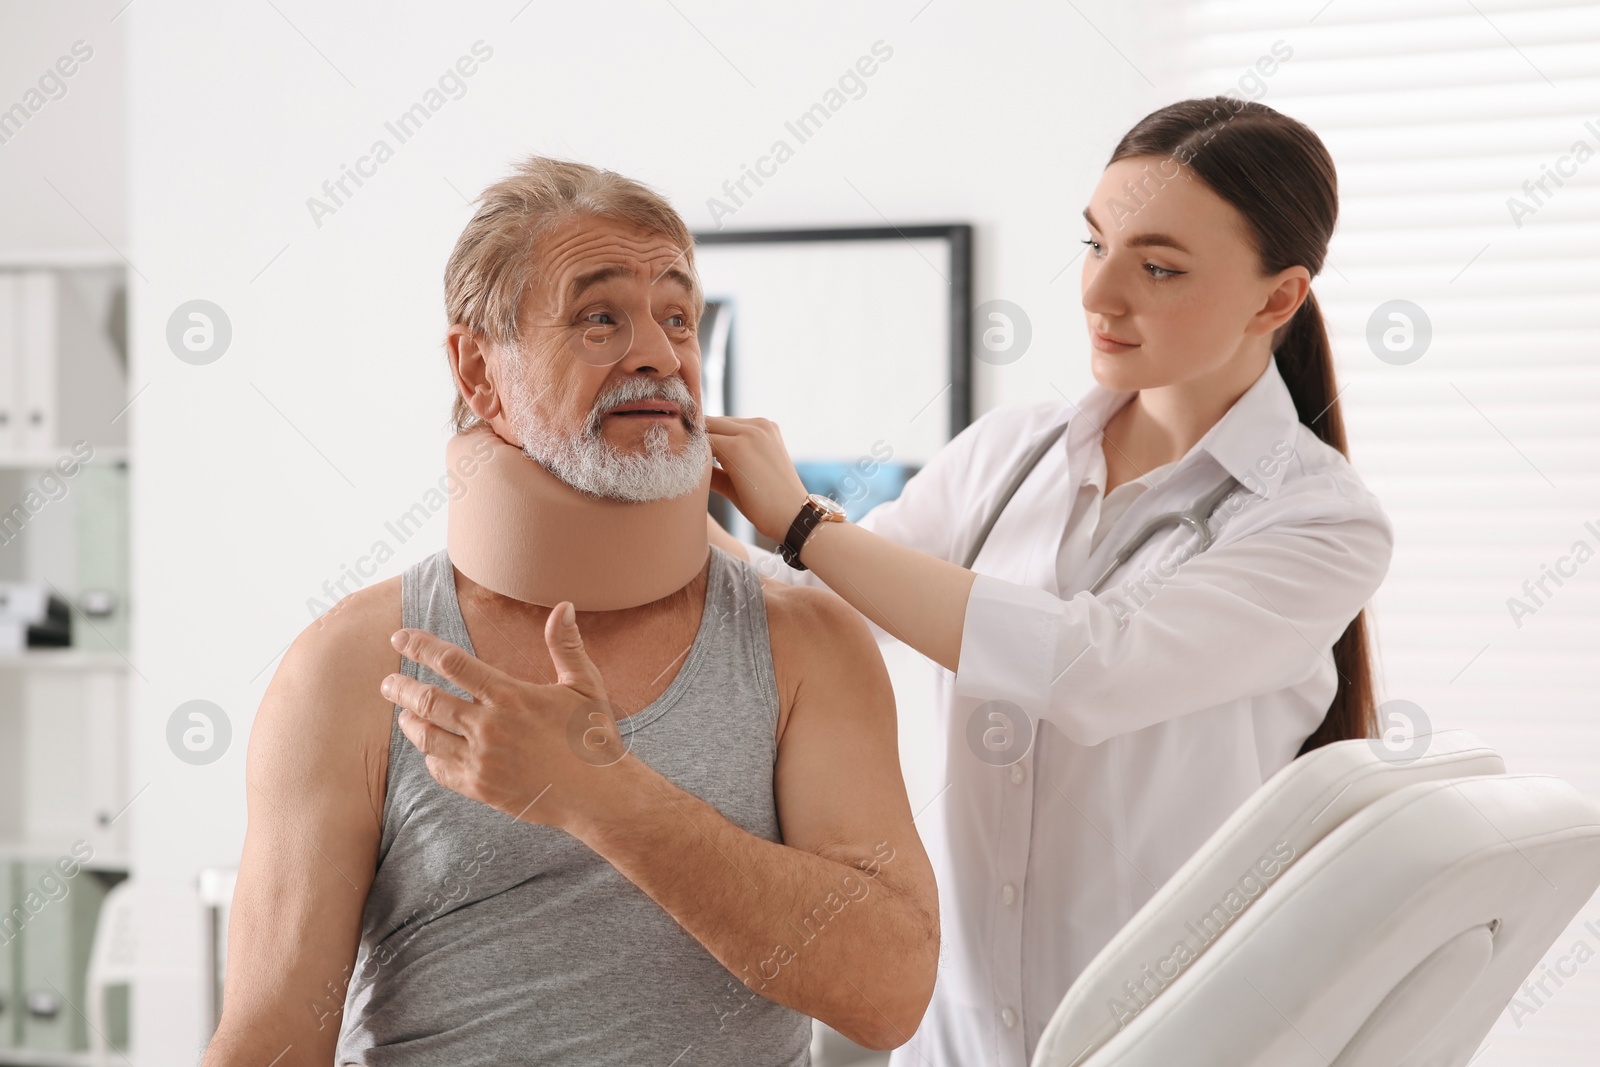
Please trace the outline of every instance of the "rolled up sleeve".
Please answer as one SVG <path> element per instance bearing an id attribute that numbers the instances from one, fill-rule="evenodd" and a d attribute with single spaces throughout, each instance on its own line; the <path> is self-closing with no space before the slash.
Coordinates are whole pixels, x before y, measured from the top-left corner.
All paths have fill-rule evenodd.
<path id="1" fill-rule="evenodd" d="M 1305 679 L 1381 584 L 1393 553 L 1393 528 L 1372 498 L 1337 517 L 1304 517 L 1272 523 L 1189 559 L 1163 578 L 1135 563 L 1118 575 L 1120 580 L 1148 574 L 1143 596 L 1120 588 L 1068 597 L 979 575 L 967 603 L 955 691 L 966 698 L 1010 700 L 1036 719 L 1048 720 L 1077 744 L 1096 745 L 1112 737 L 1244 697 L 1279 690 Z"/>

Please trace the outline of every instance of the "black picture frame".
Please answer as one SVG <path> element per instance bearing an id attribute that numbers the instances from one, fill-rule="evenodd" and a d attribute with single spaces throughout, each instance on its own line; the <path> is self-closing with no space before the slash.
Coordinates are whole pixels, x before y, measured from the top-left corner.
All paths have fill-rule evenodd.
<path id="1" fill-rule="evenodd" d="M 972 415 L 972 346 L 973 226 L 966 223 L 933 223 L 901 226 L 879 226 L 710 231 L 692 234 L 696 245 L 776 244 L 802 242 L 830 242 L 941 239 L 949 242 L 949 271 L 948 334 L 949 338 L 948 371 L 951 388 L 948 406 L 949 434 L 951 438 L 970 424 Z M 723 378 L 723 410 L 733 412 L 733 383 L 738 368 L 730 346 Z"/>

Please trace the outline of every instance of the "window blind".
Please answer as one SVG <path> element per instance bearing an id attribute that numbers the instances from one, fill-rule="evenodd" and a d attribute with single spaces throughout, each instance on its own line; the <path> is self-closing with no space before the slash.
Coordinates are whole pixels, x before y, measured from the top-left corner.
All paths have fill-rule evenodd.
<path id="1" fill-rule="evenodd" d="M 1267 104 L 1310 125 L 1326 143 L 1338 167 L 1342 210 L 1328 262 L 1314 284 L 1334 344 L 1352 460 L 1394 521 L 1397 543 L 1390 574 L 1372 604 L 1379 650 L 1380 700 L 1410 700 L 1435 727 L 1469 729 L 1503 753 L 1510 771 L 1557 774 L 1591 796 L 1600 796 L 1600 3 L 1551 0 L 1223 0 L 1173 3 L 1156 20 L 1179 75 L 1179 98 L 1228 91 Z M 1600 902 L 1597 898 L 1559 939 L 1486 1040 L 1473 1067 L 1551 1067 L 1594 1063 L 1600 1052 Z"/>

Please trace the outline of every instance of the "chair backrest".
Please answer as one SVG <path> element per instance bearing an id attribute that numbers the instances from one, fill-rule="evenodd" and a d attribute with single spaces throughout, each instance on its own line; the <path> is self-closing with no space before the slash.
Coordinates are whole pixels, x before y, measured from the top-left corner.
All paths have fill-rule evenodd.
<path id="1" fill-rule="evenodd" d="M 1175 1063 L 1225 1063 L 1235 1067 L 1466 1067 L 1496 1019 L 1540 958 L 1600 885 L 1600 807 L 1555 777 L 1498 775 L 1415 784 L 1383 798 L 1348 819 L 1296 862 L 1143 1012 L 1086 1060 L 1085 1067 L 1163 1067 Z"/>
<path id="2" fill-rule="evenodd" d="M 1033 1060 L 1034 1067 L 1076 1067 L 1141 1014 L 1275 883 L 1312 847 L 1357 812 L 1386 796 L 1416 783 L 1504 773 L 1503 760 L 1475 736 L 1462 731 L 1443 731 L 1416 739 L 1412 757 L 1401 758 L 1376 741 L 1354 740 L 1327 745 L 1291 762 L 1249 798 L 1165 884 L 1089 964 L 1063 998 L 1042 1035 Z"/>
<path id="3" fill-rule="evenodd" d="M 108 890 L 101 904 L 92 940 L 86 979 L 88 986 L 101 986 L 133 981 L 137 962 L 135 932 L 134 884 L 125 879 Z"/>
<path id="4" fill-rule="evenodd" d="M 107 1035 L 105 991 L 108 986 L 134 983 L 137 964 L 136 919 L 136 889 L 132 880 L 123 880 L 108 890 L 101 904 L 92 939 L 85 980 L 86 1017 L 88 1022 L 90 1062 L 100 1067 L 111 1063 L 112 1050 Z"/>
<path id="5" fill-rule="evenodd" d="M 200 870 L 197 881 L 198 896 L 206 914 L 205 953 L 204 964 L 208 1019 L 208 1032 L 214 1033 L 221 1022 L 227 957 L 227 925 L 239 870 L 234 867 L 211 867 Z"/>

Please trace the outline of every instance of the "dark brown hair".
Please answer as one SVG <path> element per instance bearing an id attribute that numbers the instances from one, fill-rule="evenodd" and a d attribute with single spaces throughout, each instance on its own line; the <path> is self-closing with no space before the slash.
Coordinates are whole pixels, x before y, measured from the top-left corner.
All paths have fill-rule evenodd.
<path id="1" fill-rule="evenodd" d="M 1228 96 L 1184 100 L 1155 111 L 1138 122 L 1120 141 L 1107 164 L 1130 158 L 1167 157 L 1182 165 L 1242 214 L 1258 252 L 1264 277 L 1299 264 L 1315 276 L 1322 268 L 1338 211 L 1337 174 L 1324 142 L 1305 125 L 1265 105 Z M 1348 456 L 1329 339 L 1315 295 L 1309 291 L 1299 308 L 1271 339 L 1275 361 L 1293 399 L 1299 418 L 1323 441 Z M 1365 609 L 1358 613 L 1332 648 L 1338 679 L 1335 695 L 1320 726 L 1305 740 L 1300 755 L 1333 741 L 1376 736 L 1376 712 Z M 1159 171 L 1162 178 L 1172 178 L 1177 171 L 1164 160 Z"/>

